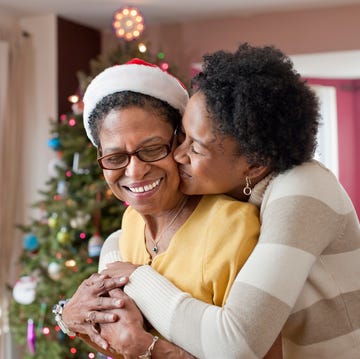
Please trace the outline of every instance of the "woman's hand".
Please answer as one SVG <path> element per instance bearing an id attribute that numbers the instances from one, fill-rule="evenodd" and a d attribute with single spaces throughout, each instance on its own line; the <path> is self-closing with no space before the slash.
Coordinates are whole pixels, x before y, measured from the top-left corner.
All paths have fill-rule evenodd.
<path id="1" fill-rule="evenodd" d="M 107 276 L 115 278 L 118 277 L 124 277 L 129 278 L 130 276 L 133 272 L 135 270 L 140 266 L 136 265 L 135 265 L 129 262 L 115 261 L 117 262 L 113 262 L 106 265 L 106 269 L 101 272 L 101 274 L 107 275 Z"/>
<path id="2" fill-rule="evenodd" d="M 122 354 L 126 358 L 135 358 L 146 351 L 152 341 L 153 335 L 145 331 L 143 317 L 133 300 L 125 294 L 122 290 L 114 289 L 109 292 L 111 298 L 115 300 L 120 300 L 123 304 L 121 309 L 114 309 L 110 311 L 119 318 L 116 322 L 100 324 L 100 328 L 101 336 L 109 343 L 111 350 L 115 351 L 118 354 Z"/>
<path id="3" fill-rule="evenodd" d="M 128 280 L 125 278 L 118 279 L 109 277 L 105 275 L 95 274 L 82 282 L 73 296 L 63 309 L 62 318 L 67 327 L 72 331 L 79 334 L 86 335 L 97 345 L 104 349 L 108 347 L 107 342 L 100 336 L 98 328 L 98 323 L 112 323 L 118 320 L 117 314 L 106 311 L 113 309 L 124 307 L 124 302 L 121 298 L 115 297 L 109 297 L 109 293 L 112 289 L 124 286 Z"/>

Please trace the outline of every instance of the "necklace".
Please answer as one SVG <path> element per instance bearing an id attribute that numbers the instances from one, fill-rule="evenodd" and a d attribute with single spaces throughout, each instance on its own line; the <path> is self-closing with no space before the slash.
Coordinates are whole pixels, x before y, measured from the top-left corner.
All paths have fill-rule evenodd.
<path id="1" fill-rule="evenodd" d="M 152 251 L 156 254 L 158 253 L 158 243 L 160 242 L 164 235 L 174 223 L 182 211 L 186 204 L 188 199 L 188 197 L 184 197 L 181 204 L 177 210 L 173 217 L 169 223 L 160 233 L 157 240 L 155 240 L 151 237 L 149 236 L 150 239 L 153 245 Z"/>

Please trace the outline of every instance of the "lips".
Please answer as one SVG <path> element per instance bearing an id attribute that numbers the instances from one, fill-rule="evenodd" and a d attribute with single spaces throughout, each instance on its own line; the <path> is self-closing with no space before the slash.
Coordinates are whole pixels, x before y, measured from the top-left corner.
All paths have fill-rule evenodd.
<path id="1" fill-rule="evenodd" d="M 187 179 L 192 177 L 188 174 L 188 173 L 184 171 L 182 167 L 179 167 L 179 175 L 181 179 Z"/>
<path id="2" fill-rule="evenodd" d="M 159 186 L 161 180 L 159 179 L 149 184 L 142 186 L 138 186 L 128 187 L 129 190 L 134 193 L 143 193 L 148 192 Z"/>

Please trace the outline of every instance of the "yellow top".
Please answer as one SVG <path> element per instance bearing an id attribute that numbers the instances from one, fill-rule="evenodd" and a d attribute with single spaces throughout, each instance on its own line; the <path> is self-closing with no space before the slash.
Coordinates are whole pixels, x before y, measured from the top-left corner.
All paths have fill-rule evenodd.
<path id="1" fill-rule="evenodd" d="M 238 201 L 224 195 L 205 195 L 200 201 L 192 214 L 174 235 L 166 251 L 157 255 L 152 262 L 152 267 L 172 282 L 183 291 L 187 292 L 197 299 L 219 306 L 223 306 L 237 274 L 256 245 L 260 230 L 259 211 L 254 205 Z M 146 249 L 144 234 L 145 224 L 140 214 L 129 206 L 123 215 L 122 234 L 119 244 L 120 251 L 123 261 L 129 261 L 135 264 L 149 264 L 151 257 Z"/>

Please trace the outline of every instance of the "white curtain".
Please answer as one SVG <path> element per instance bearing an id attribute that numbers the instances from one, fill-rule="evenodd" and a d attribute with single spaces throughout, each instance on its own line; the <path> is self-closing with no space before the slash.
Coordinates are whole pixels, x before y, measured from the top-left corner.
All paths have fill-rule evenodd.
<path id="1" fill-rule="evenodd" d="M 22 121 L 22 102 L 23 98 L 22 85 L 24 77 L 22 72 L 24 68 L 23 64 L 24 60 L 22 46 L 23 38 L 19 30 L 0 29 L 0 157 L 0 277 L 0 358 L 14 358 L 10 341 L 8 314 L 8 306 L 12 297 L 7 285 L 14 284 L 17 274 L 16 262 L 22 247 L 21 236 L 15 225 L 23 220 L 22 187 L 22 130 L 23 126 Z"/>

